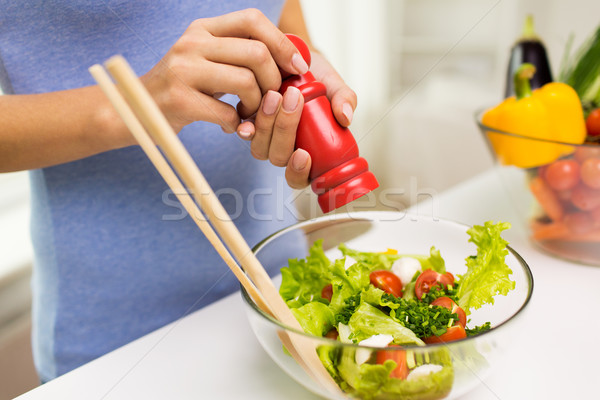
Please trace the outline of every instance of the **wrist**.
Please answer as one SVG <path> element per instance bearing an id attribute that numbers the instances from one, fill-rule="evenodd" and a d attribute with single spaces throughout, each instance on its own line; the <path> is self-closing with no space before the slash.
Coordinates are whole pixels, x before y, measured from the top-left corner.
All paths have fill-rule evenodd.
<path id="1" fill-rule="evenodd" d="M 92 118 L 89 119 L 89 126 L 86 127 L 85 132 L 87 136 L 87 140 L 96 152 L 100 152 L 113 150 L 137 144 L 134 138 L 110 102 L 98 87 L 89 88 L 96 93 L 92 96 L 95 100 L 92 109 Z"/>

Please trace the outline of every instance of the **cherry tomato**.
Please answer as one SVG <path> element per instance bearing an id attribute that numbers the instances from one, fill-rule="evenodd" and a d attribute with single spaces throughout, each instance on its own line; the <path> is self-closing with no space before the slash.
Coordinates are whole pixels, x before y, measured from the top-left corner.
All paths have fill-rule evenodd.
<path id="1" fill-rule="evenodd" d="M 382 364 L 388 360 L 393 360 L 397 365 L 395 369 L 390 373 L 390 378 L 402 379 L 406 379 L 409 373 L 406 357 L 406 351 L 398 349 L 396 350 L 386 350 L 378 351 L 376 357 L 376 364 Z M 395 345 L 394 345 L 388 347 L 399 347 L 401 346 Z"/>
<path id="2" fill-rule="evenodd" d="M 581 180 L 588 186 L 595 189 L 600 189 L 600 158 L 593 158 L 589 158 L 582 163 L 581 168 Z"/>
<path id="3" fill-rule="evenodd" d="M 453 273 L 447 272 L 443 274 L 440 274 L 439 281 L 444 287 L 447 287 L 449 285 L 453 285 L 455 280 Z"/>
<path id="4" fill-rule="evenodd" d="M 422 298 L 424 294 L 428 293 L 432 287 L 436 286 L 441 287 L 446 287 L 454 284 L 454 276 L 449 272 L 444 273 L 446 274 L 441 274 L 433 270 L 429 269 L 422 272 L 417 278 L 415 285 L 415 294 L 419 300 Z"/>
<path id="5" fill-rule="evenodd" d="M 577 146 L 574 155 L 575 159 L 581 163 L 589 158 L 600 157 L 600 145 L 593 145 Z"/>
<path id="6" fill-rule="evenodd" d="M 571 196 L 571 200 L 572 204 L 578 208 L 583 211 L 589 211 L 598 207 L 600 207 L 600 190 L 593 189 L 585 185 L 579 185 L 574 188 Z"/>
<path id="7" fill-rule="evenodd" d="M 371 272 L 370 277 L 370 282 L 376 287 L 396 297 L 402 297 L 402 283 L 399 277 L 395 274 L 389 271 L 385 270 L 379 270 Z"/>
<path id="8" fill-rule="evenodd" d="M 457 324 L 447 329 L 447 330 L 443 335 L 437 336 L 434 335 L 429 337 L 424 338 L 423 341 L 428 344 L 441 343 L 445 343 L 466 338 L 466 332 L 463 326 L 459 324 Z"/>
<path id="9" fill-rule="evenodd" d="M 336 328 L 332 328 L 331 330 L 326 333 L 324 337 L 329 338 L 334 340 L 338 340 L 337 339 L 339 335 L 338 332 Z"/>
<path id="10" fill-rule="evenodd" d="M 458 315 L 459 319 L 458 323 L 464 328 L 466 325 L 466 314 L 464 310 L 460 307 L 451 299 L 448 297 L 444 296 L 436 299 L 430 304 L 436 306 L 444 307 L 451 311 L 452 313 L 456 313 Z"/>
<path id="11" fill-rule="evenodd" d="M 330 285 L 327 285 L 323 288 L 321 293 L 321 297 L 329 301 L 331 301 L 333 293 L 333 291 L 332 284 L 328 284 Z"/>
<path id="12" fill-rule="evenodd" d="M 544 178 L 552 189 L 558 191 L 571 189 L 578 184 L 580 177 L 580 166 L 578 162 L 574 160 L 560 160 L 548 165 L 544 173 Z"/>
<path id="13" fill-rule="evenodd" d="M 597 108 L 590 112 L 590 113 L 586 119 L 586 124 L 587 134 L 590 136 L 600 136 L 600 108 Z"/>

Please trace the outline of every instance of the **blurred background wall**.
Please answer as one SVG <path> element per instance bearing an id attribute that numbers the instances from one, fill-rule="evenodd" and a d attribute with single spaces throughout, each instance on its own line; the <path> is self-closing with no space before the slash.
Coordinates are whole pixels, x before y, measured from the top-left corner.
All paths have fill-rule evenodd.
<path id="1" fill-rule="evenodd" d="M 491 158 L 475 124 L 475 111 L 499 101 L 502 96 L 510 47 L 519 35 L 526 14 L 534 14 L 537 31 L 545 42 L 556 76 L 569 35 L 574 35 L 575 48 L 600 24 L 600 2 L 594 0 L 301 0 L 313 43 L 324 53 L 358 95 L 359 103 L 351 128 L 363 153 L 382 186 L 371 198 L 359 201 L 355 208 L 368 207 L 399 209 L 439 192 L 492 166 Z M 28 189 L 26 173 L 0 174 L 0 400 L 11 398 L 37 385 L 29 348 L 31 248 L 28 235 Z M 308 218 L 318 214 L 310 191 L 298 192 L 299 216 Z"/>

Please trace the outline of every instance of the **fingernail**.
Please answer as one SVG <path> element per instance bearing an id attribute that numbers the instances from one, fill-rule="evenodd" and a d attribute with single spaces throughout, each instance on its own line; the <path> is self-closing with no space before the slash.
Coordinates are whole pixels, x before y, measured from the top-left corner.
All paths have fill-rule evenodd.
<path id="1" fill-rule="evenodd" d="M 303 58 L 299 53 L 295 53 L 292 57 L 292 65 L 295 69 L 297 73 L 301 75 L 306 73 L 308 72 L 309 68 L 307 64 Z"/>
<path id="2" fill-rule="evenodd" d="M 239 132 L 238 130 L 238 134 L 242 139 L 249 140 L 250 140 L 254 133 L 248 130 L 240 130 Z"/>
<path id="3" fill-rule="evenodd" d="M 302 171 L 307 166 L 309 158 L 309 154 L 304 150 L 300 149 L 294 153 L 292 162 L 292 166 L 295 170 L 300 171 Z"/>
<path id="4" fill-rule="evenodd" d="M 276 92 L 269 90 L 265 96 L 263 104 L 262 110 L 265 115 L 271 115 L 275 113 L 279 105 L 280 100 L 280 96 Z"/>
<path id="5" fill-rule="evenodd" d="M 353 111 L 351 105 L 348 103 L 344 103 L 342 107 L 342 111 L 343 115 L 347 118 L 349 125 L 352 121 L 353 115 Z"/>
<path id="6" fill-rule="evenodd" d="M 291 112 L 296 110 L 298 103 L 300 94 L 300 90 L 290 85 L 286 91 L 283 97 L 283 107 L 285 111 Z"/>

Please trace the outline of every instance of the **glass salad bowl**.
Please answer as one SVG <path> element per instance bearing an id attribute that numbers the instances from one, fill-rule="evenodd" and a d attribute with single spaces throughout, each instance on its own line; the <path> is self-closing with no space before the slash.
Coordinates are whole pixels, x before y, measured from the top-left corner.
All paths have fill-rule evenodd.
<path id="1" fill-rule="evenodd" d="M 279 367 L 306 389 L 325 398 L 334 399 L 354 398 L 363 399 L 451 399 L 459 397 L 480 384 L 492 369 L 498 357 L 507 357 L 513 338 L 518 337 L 519 321 L 532 294 L 533 280 L 531 272 L 525 261 L 509 247 L 505 262 L 512 271 L 511 277 L 516 287 L 505 296 L 497 295 L 493 305 L 487 304 L 471 312 L 467 327 L 491 323 L 491 329 L 477 335 L 446 343 L 386 347 L 379 344 L 361 345 L 345 340 L 316 336 L 285 326 L 260 310 L 242 288 L 242 294 L 251 328 L 264 349 Z M 275 273 L 288 265 L 288 259 L 304 259 L 315 241 L 322 240 L 323 251 L 329 260 L 341 259 L 342 254 L 338 246 L 343 242 L 347 247 L 360 251 L 394 254 L 388 249 L 394 249 L 400 254 L 429 255 L 432 246 L 439 250 L 445 262 L 446 270 L 458 277 L 466 272 L 465 258 L 478 253 L 475 245 L 468 242 L 467 226 L 454 222 L 398 212 L 369 211 L 329 215 L 293 225 L 270 236 L 256 246 L 254 252 L 267 271 Z M 279 338 L 282 333 L 310 343 L 341 390 L 331 390 L 322 386 L 308 376 L 287 352 Z M 384 360 L 405 360 L 409 375 L 395 380 L 394 365 Z M 272 279 L 277 288 L 281 282 L 281 274 Z M 383 373 L 380 364 L 390 368 Z"/>
<path id="2" fill-rule="evenodd" d="M 600 266 L 600 143 L 587 143 L 576 145 L 528 137 L 498 130 L 488 127 L 481 122 L 484 111 L 476 113 L 476 120 L 492 154 L 501 179 L 529 235 L 530 241 L 544 252 L 563 259 L 584 264 Z"/>

